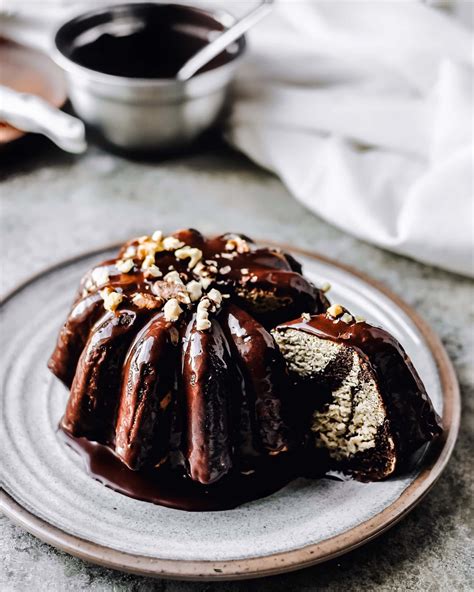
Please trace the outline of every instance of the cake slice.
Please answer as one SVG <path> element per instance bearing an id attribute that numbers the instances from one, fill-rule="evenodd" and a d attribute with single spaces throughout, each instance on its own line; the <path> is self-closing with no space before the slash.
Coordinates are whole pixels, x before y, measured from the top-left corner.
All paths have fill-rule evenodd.
<path id="1" fill-rule="evenodd" d="M 307 315 L 275 327 L 273 334 L 302 397 L 307 399 L 302 406 L 310 410 L 310 428 L 316 448 L 325 450 L 334 466 L 362 480 L 378 480 L 388 477 L 401 468 L 415 451 L 441 433 L 439 421 L 421 380 L 401 345 L 387 332 L 355 318 L 339 305 L 332 305 L 325 314 Z"/>

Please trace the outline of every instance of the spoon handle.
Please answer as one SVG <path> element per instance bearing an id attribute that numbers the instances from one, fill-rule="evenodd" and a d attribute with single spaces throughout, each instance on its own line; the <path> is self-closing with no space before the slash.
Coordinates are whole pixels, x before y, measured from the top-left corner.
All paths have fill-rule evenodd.
<path id="1" fill-rule="evenodd" d="M 218 55 L 232 43 L 244 34 L 248 30 L 257 23 L 272 10 L 273 0 L 264 0 L 254 9 L 253 9 L 228 29 L 221 34 L 199 51 L 184 64 L 176 74 L 176 78 L 181 81 L 185 81 L 190 78 L 206 64 L 211 60 Z"/>

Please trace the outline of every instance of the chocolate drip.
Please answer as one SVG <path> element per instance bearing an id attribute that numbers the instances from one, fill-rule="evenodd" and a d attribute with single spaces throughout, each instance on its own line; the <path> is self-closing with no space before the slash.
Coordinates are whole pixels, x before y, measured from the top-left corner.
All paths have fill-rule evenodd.
<path id="1" fill-rule="evenodd" d="M 132 469 L 137 469 L 145 463 L 155 465 L 164 459 L 169 453 L 171 422 L 171 414 L 175 393 L 175 372 L 177 356 L 177 346 L 179 338 L 178 330 L 159 313 L 148 323 L 136 337 L 129 350 L 124 366 L 122 390 L 116 427 L 115 450 L 118 456 Z"/>
<path id="2" fill-rule="evenodd" d="M 212 484 L 228 472 L 232 466 L 231 455 L 231 435 L 229 394 L 231 390 L 230 354 L 227 342 L 219 324 L 213 319 L 210 331 L 202 332 L 196 329 L 196 316 L 194 315 L 188 326 L 184 337 L 183 352 L 182 386 L 186 403 L 186 450 L 185 454 L 191 478 L 204 484 Z"/>
<path id="3" fill-rule="evenodd" d="M 113 426 L 118 400 L 118 395 L 124 357 L 129 344 L 133 337 L 133 331 L 139 328 L 139 317 L 134 311 L 124 310 L 115 315 L 108 315 L 103 322 L 94 329 L 79 360 L 75 376 L 71 387 L 71 391 L 65 415 L 62 421 L 64 428 L 76 436 L 86 436 L 92 439 L 108 442 L 113 434 Z"/>
<path id="4" fill-rule="evenodd" d="M 260 448 L 272 454 L 277 454 L 288 449 L 289 445 L 289 431 L 284 418 L 284 407 L 288 385 L 284 362 L 271 335 L 256 321 L 248 314 L 234 305 L 230 305 L 222 313 L 219 318 L 229 338 L 245 379 L 247 396 L 253 405 L 253 414 L 257 430 Z"/>
<path id="5" fill-rule="evenodd" d="M 83 350 L 93 326 L 99 318 L 105 314 L 102 298 L 97 293 L 85 297 L 77 302 L 73 307 L 64 326 L 61 330 L 57 342 L 56 347 L 48 363 L 49 369 L 70 389 L 73 380 L 79 358 Z"/>

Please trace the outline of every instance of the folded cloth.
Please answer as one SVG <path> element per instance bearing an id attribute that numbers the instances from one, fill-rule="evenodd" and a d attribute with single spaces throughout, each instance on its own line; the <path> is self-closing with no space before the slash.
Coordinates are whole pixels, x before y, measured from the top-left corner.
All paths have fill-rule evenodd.
<path id="1" fill-rule="evenodd" d="M 449 16 L 417 2 L 286 2 L 276 4 L 275 12 L 250 33 L 250 50 L 244 67 L 240 71 L 234 103 L 226 134 L 229 141 L 256 162 L 278 175 L 297 199 L 325 220 L 360 238 L 428 263 L 468 275 L 474 275 L 473 142 L 472 107 L 474 77 L 471 34 L 467 28 Z"/>
<path id="2" fill-rule="evenodd" d="M 277 0 L 274 12 L 249 33 L 249 50 L 238 76 L 232 108 L 225 134 L 229 142 L 262 166 L 279 176 L 292 194 L 312 212 L 355 236 L 383 247 L 456 272 L 474 276 L 473 136 L 472 109 L 474 79 L 472 38 L 470 30 L 451 14 L 414 0 L 299 0 Z M 51 42 L 51 26 L 67 14 L 92 7 L 105 0 L 43 0 L 39 1 L 3 0 L 10 13 L 4 34 L 48 48 Z M 455 11 L 472 20 L 472 0 L 451 1 Z M 243 12 L 255 3 L 229 0 L 217 3 L 234 12 Z M 44 22 L 44 36 L 40 36 L 39 22 Z"/>

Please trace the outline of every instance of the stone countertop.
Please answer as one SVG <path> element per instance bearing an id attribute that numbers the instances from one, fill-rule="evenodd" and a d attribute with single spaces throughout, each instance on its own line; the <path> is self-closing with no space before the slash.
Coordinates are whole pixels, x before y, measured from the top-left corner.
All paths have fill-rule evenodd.
<path id="1" fill-rule="evenodd" d="M 209 592 L 218 590 L 236 592 L 305 590 L 421 591 L 425 592 L 473 590 L 474 580 L 470 550 L 472 543 L 471 458 L 473 446 L 474 376 L 473 283 L 469 280 L 375 248 L 341 232 L 312 215 L 291 198 L 284 186 L 275 178 L 217 142 L 177 159 L 158 162 L 128 160 L 94 149 L 80 157 L 66 156 L 41 138 L 24 138 L 1 152 L 1 283 L 2 294 L 33 274 L 65 258 L 157 228 L 169 230 L 190 225 L 209 232 L 238 230 L 255 237 L 277 240 L 315 251 L 356 267 L 385 283 L 415 308 L 439 333 L 456 367 L 463 394 L 462 429 L 454 455 L 436 486 L 410 515 L 384 535 L 357 550 L 329 563 L 289 574 L 260 580 L 224 583 L 190 583 L 148 579 L 107 570 L 79 560 L 44 544 L 0 515 L 0 589 L 4 591 L 126 591 Z"/>

